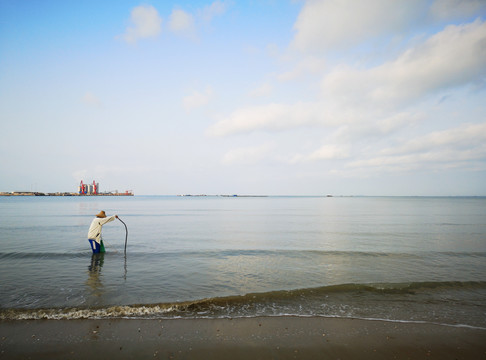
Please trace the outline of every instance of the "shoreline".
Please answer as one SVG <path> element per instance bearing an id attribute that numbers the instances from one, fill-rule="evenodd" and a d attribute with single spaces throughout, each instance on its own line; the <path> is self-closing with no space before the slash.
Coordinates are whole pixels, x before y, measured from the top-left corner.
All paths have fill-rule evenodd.
<path id="1" fill-rule="evenodd" d="M 304 359 L 327 358 L 356 359 L 473 359 L 486 358 L 486 330 L 425 323 L 401 323 L 376 320 L 284 316 L 280 317 L 267 317 L 224 319 L 100 319 L 78 320 L 0 320 L 0 356 L 9 359 L 33 358 L 40 359 L 103 359 L 115 357 L 121 359 L 149 358 L 160 359 L 270 359 Z"/>

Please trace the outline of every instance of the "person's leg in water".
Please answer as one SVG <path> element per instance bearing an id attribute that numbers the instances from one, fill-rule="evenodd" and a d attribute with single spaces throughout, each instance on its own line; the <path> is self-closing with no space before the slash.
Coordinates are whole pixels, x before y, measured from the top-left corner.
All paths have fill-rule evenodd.
<path id="1" fill-rule="evenodd" d="M 98 244 L 95 240 L 89 239 L 89 242 L 92 249 L 93 253 L 100 253 L 101 248 L 100 244 Z M 103 250 L 104 252 L 104 248 L 103 246 Z"/>

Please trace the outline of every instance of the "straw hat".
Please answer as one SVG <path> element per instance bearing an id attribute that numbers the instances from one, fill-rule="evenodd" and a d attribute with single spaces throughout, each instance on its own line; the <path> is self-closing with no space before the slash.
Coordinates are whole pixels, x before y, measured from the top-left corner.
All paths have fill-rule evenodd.
<path id="1" fill-rule="evenodd" d="M 104 211 L 100 211 L 100 213 L 96 215 L 96 217 L 101 218 L 106 218 L 106 215 Z"/>

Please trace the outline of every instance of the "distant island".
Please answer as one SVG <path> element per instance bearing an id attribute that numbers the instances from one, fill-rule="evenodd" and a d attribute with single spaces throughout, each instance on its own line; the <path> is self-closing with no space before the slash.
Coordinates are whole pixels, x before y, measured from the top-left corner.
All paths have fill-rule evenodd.
<path id="1" fill-rule="evenodd" d="M 231 195 L 215 195 L 197 194 L 184 194 L 182 195 L 178 195 L 176 196 L 185 197 L 268 197 L 268 195 L 239 195 L 235 194 Z"/>

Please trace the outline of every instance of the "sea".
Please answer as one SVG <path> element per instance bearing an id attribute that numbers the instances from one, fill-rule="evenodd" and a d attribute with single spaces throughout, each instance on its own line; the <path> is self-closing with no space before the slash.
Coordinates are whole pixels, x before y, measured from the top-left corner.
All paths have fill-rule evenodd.
<path id="1" fill-rule="evenodd" d="M 382 320 L 396 322 L 429 323 L 486 329 L 486 197 L 433 197 L 221 196 L 11 196 L 0 198 L 0 319 L 116 319 L 234 318 L 268 316 L 326 317 Z M 93 217 L 103 209 L 108 215 L 117 214 L 123 222 L 116 220 L 103 226 L 102 235 L 106 253 L 93 254 L 87 239 L 87 232 Z"/>

